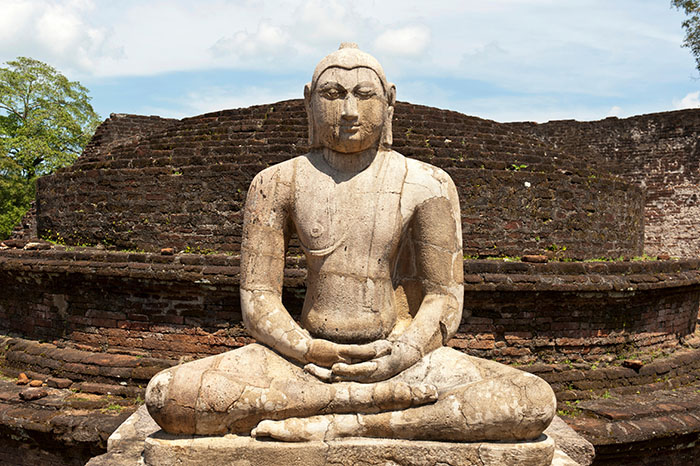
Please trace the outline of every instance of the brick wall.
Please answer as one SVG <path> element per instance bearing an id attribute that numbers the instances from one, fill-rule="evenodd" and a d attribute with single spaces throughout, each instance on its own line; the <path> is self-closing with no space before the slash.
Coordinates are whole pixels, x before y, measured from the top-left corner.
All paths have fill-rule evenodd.
<path id="1" fill-rule="evenodd" d="M 262 168 L 307 152 L 307 123 L 302 101 L 294 100 L 269 105 L 223 111 L 177 121 L 156 119 L 151 127 L 149 117 L 111 117 L 99 130 L 93 142 L 76 164 L 38 181 L 37 216 L 39 234 L 75 244 L 86 243 L 155 251 L 166 248 L 239 252 L 242 217 L 241 210 L 250 181 Z M 495 122 L 428 107 L 398 103 L 394 125 L 394 148 L 402 153 L 444 168 L 454 178 L 460 193 L 466 255 L 518 255 L 543 252 L 548 248 L 567 246 L 564 255 L 577 258 L 632 256 L 641 254 L 643 239 L 643 194 L 641 188 L 609 176 L 519 130 Z M 142 123 L 145 129 L 135 138 L 132 132 Z"/>
<path id="2" fill-rule="evenodd" d="M 142 139 L 152 134 L 160 132 L 177 122 L 179 120 L 162 118 L 157 116 L 147 116 L 124 114 L 118 114 L 112 113 L 98 128 L 84 150 L 83 157 L 90 157 L 99 158 L 102 154 L 106 154 L 114 148 L 120 145 L 137 143 Z"/>
<path id="3" fill-rule="evenodd" d="M 581 162 L 594 166 L 605 167 L 646 189 L 645 221 L 646 227 L 645 249 L 650 255 L 665 254 L 686 257 L 700 257 L 700 237 L 697 226 L 700 222 L 700 146 L 698 142 L 700 135 L 700 110 L 693 109 L 644 115 L 624 119 L 612 118 L 591 122 L 579 122 L 571 120 L 555 121 L 543 124 L 521 123 L 507 125 L 527 132 L 563 151 L 575 155 Z"/>
<path id="4" fill-rule="evenodd" d="M 241 346 L 251 341 L 242 326 L 238 290 L 238 257 L 225 255 L 185 255 L 165 256 L 154 254 L 116 253 L 87 249 L 79 251 L 34 251 L 9 250 L 0 252 L 0 327 L 2 333 L 47 341 L 63 339 L 99 350 L 119 348 L 130 351 L 141 350 L 153 357 L 175 359 L 181 355 L 204 356 Z M 700 296 L 700 261 L 593 263 L 562 263 L 534 264 L 479 260 L 465 262 L 465 315 L 458 334 L 450 345 L 472 354 L 505 361 L 554 361 L 582 357 L 594 360 L 607 352 L 637 349 L 652 349 L 675 345 L 694 330 Z M 305 271 L 292 259 L 286 269 L 284 302 L 295 316 L 303 303 Z"/>

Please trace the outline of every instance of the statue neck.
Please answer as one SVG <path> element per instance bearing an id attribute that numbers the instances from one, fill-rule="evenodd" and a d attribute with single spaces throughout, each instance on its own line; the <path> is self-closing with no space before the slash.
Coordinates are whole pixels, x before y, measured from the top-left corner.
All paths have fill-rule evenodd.
<path id="1" fill-rule="evenodd" d="M 322 151 L 323 157 L 326 163 L 332 168 L 340 172 L 351 173 L 358 173 L 364 170 L 373 162 L 377 155 L 378 151 L 378 147 L 373 147 L 360 152 L 352 153 L 341 153 L 328 148 L 324 147 Z"/>

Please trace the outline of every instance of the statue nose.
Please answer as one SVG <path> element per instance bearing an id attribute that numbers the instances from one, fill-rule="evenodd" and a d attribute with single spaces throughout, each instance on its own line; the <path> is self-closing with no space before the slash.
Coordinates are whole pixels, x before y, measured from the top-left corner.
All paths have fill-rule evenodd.
<path id="1" fill-rule="evenodd" d="M 345 98 L 343 103 L 343 107 L 341 116 L 346 119 L 353 119 L 358 117 L 357 102 L 357 98 L 353 95 L 350 92 Z"/>

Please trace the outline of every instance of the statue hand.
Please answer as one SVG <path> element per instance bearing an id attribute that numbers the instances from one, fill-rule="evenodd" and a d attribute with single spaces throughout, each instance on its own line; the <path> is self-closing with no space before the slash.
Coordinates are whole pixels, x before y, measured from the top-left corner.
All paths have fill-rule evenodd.
<path id="1" fill-rule="evenodd" d="M 389 379 L 411 366 L 420 360 L 422 354 L 416 348 L 402 342 L 392 342 L 391 352 L 383 356 L 376 357 L 370 360 L 362 362 L 349 364 L 343 362 L 339 362 L 333 365 L 330 372 L 330 380 L 335 381 L 377 382 Z"/>
<path id="2" fill-rule="evenodd" d="M 329 368 L 338 363 L 352 364 L 383 356 L 391 351 L 392 344 L 385 340 L 379 340 L 371 343 L 359 345 L 349 344 L 338 344 L 327 340 L 319 339 L 312 339 L 309 350 L 305 356 L 306 361 L 315 365 Z"/>

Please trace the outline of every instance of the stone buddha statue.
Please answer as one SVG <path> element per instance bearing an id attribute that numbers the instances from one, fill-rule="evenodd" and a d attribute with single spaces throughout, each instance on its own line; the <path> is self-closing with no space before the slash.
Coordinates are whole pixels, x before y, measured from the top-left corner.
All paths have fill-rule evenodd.
<path id="1" fill-rule="evenodd" d="M 258 343 L 174 367 L 157 374 L 148 385 L 145 399 L 152 418 L 168 433 L 218 435 L 230 433 L 288 441 L 328 440 L 345 436 L 465 442 L 530 440 L 539 437 L 555 415 L 555 395 L 547 383 L 535 376 L 492 361 L 472 357 L 445 346 L 460 326 L 464 298 L 461 223 L 457 191 L 450 177 L 443 170 L 392 151 L 392 122 L 396 93 L 377 60 L 352 44 L 346 44 L 320 61 L 303 92 L 308 113 L 311 152 L 263 170 L 253 180 L 246 199 L 242 245 L 240 294 L 244 324 Z M 304 306 L 298 323 L 292 318 L 281 300 L 286 246 L 295 232 L 306 255 L 308 274 Z"/>

